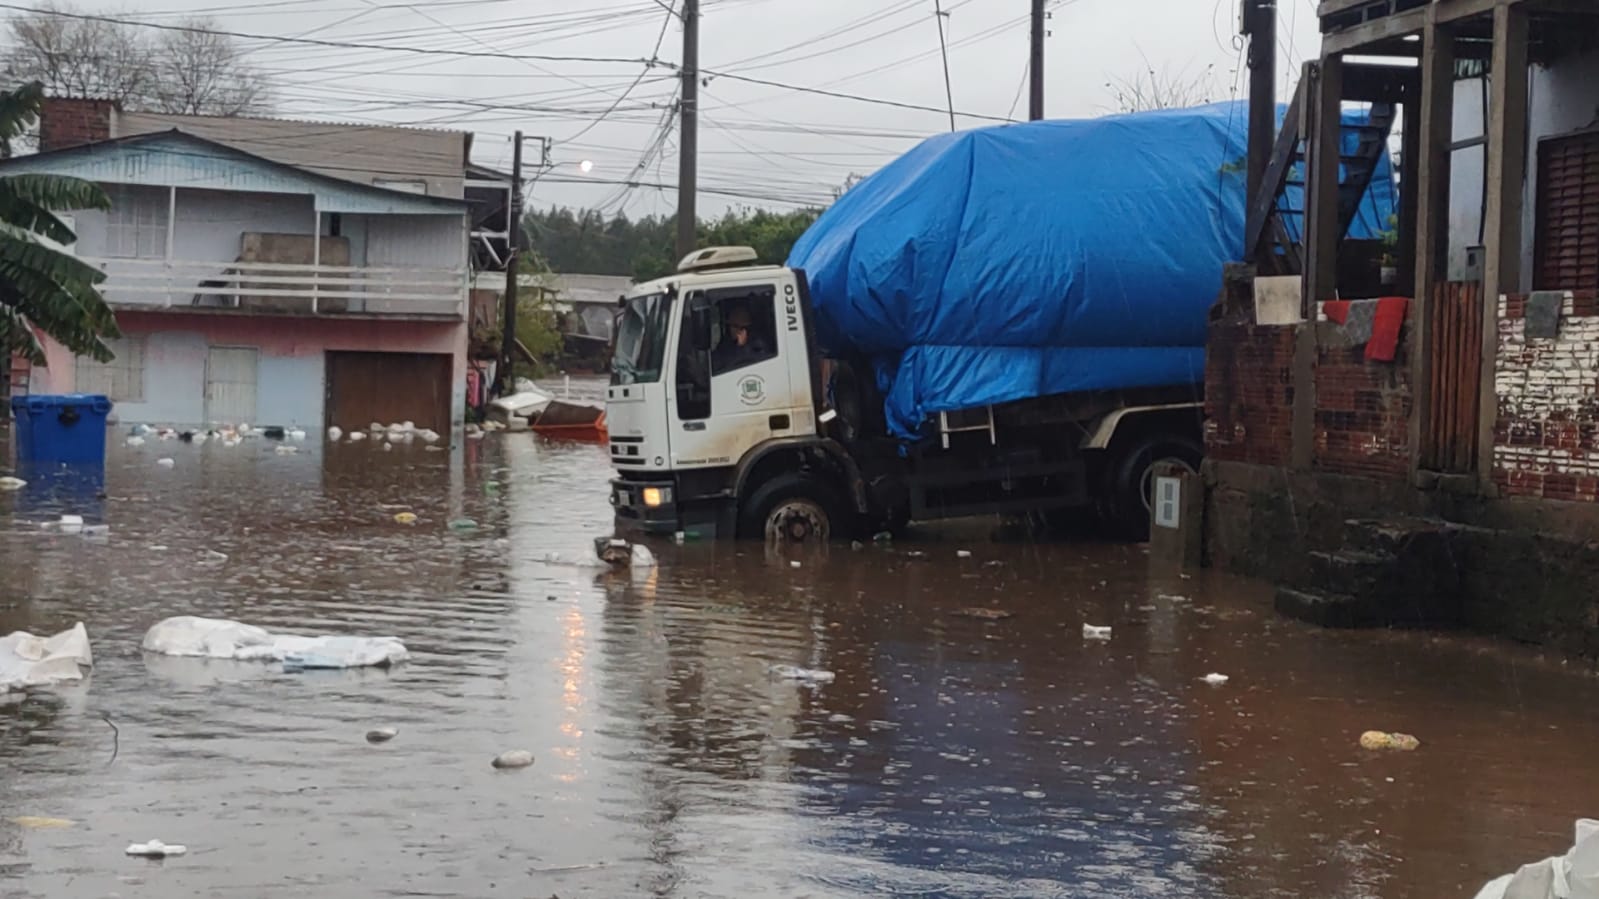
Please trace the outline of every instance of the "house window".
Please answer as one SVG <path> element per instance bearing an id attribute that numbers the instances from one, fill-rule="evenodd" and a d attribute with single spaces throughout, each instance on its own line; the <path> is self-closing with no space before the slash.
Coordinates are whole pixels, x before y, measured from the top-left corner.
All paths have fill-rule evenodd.
<path id="1" fill-rule="evenodd" d="M 165 259 L 168 224 L 168 192 L 159 189 L 124 186 L 115 186 L 110 192 L 112 203 L 107 220 L 106 254 L 113 257 Z"/>
<path id="2" fill-rule="evenodd" d="M 1539 145 L 1535 247 L 1534 290 L 1591 290 L 1599 288 L 1599 131 L 1543 140 Z"/>
<path id="3" fill-rule="evenodd" d="M 77 392 L 104 395 L 114 402 L 144 402 L 145 347 L 143 338 L 126 337 L 105 341 L 115 355 L 111 362 L 103 363 L 81 356 L 76 359 L 75 373 Z"/>

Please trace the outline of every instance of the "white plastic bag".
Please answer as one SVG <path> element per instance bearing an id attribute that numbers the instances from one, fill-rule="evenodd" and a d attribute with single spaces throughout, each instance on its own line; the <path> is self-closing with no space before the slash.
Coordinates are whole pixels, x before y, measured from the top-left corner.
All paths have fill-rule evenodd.
<path id="1" fill-rule="evenodd" d="M 1475 899 L 1599 899 L 1599 821 L 1581 818 L 1576 822 L 1573 848 L 1565 855 L 1552 857 L 1520 868 L 1515 874 L 1499 877 L 1485 885 Z"/>
<path id="2" fill-rule="evenodd" d="M 15 689 L 81 680 L 84 668 L 93 666 L 90 644 L 85 626 L 80 621 L 71 629 L 46 638 L 20 631 L 0 638 L 0 693 Z"/>
<path id="3" fill-rule="evenodd" d="M 231 620 L 178 616 L 161 621 L 148 630 L 141 645 L 145 651 L 164 655 L 252 661 L 276 661 L 291 670 L 329 668 L 380 667 L 402 662 L 409 657 L 406 646 L 396 637 L 336 636 L 309 636 L 274 634 L 261 628 Z"/>

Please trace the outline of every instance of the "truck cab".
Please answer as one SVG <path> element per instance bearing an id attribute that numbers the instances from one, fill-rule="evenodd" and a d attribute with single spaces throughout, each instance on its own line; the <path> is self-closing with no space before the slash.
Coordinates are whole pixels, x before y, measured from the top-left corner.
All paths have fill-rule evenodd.
<path id="1" fill-rule="evenodd" d="M 1163 461 L 1198 468 L 1200 403 L 1191 385 L 1151 391 L 1054 396 L 940 414 L 920 440 L 907 441 L 887 435 L 872 366 L 866 359 L 823 359 L 815 347 L 815 313 L 802 270 L 757 264 L 752 249 L 715 247 L 689 254 L 674 275 L 639 285 L 621 298 L 606 410 L 611 460 L 616 470 L 611 495 L 619 530 L 802 541 L 842 539 L 919 520 L 982 514 L 1023 514 L 1040 518 L 1087 509 L 1110 516 L 1129 532 L 1147 525 L 1152 466 Z"/>

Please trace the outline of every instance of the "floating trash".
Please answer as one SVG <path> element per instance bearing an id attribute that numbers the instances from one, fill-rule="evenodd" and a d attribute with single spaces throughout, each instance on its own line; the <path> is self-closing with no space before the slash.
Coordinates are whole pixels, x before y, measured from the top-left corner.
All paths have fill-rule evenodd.
<path id="1" fill-rule="evenodd" d="M 27 485 L 27 481 L 11 476 L 4 476 L 0 478 L 0 491 L 12 491 L 19 490 Z"/>
<path id="2" fill-rule="evenodd" d="M 391 727 L 375 728 L 367 732 L 365 738 L 370 743 L 376 744 L 388 742 L 396 737 L 398 732 L 395 728 Z"/>
<path id="3" fill-rule="evenodd" d="M 187 847 L 179 844 L 165 844 L 159 840 L 151 840 L 145 843 L 135 843 L 128 846 L 124 853 L 130 856 L 152 858 L 162 858 L 180 856 L 187 853 Z"/>
<path id="4" fill-rule="evenodd" d="M 1414 751 L 1421 744 L 1417 738 L 1409 734 L 1374 731 L 1363 732 L 1359 740 L 1359 744 L 1363 749 L 1372 750 Z"/>
<path id="5" fill-rule="evenodd" d="M 74 826 L 75 822 L 69 819 L 61 818 L 33 816 L 18 816 L 7 819 L 21 828 L 38 830 L 63 829 Z"/>
<path id="6" fill-rule="evenodd" d="M 476 529 L 479 525 L 475 520 L 468 518 L 461 518 L 449 522 L 447 526 L 450 530 L 457 531 L 467 531 Z"/>
<path id="7" fill-rule="evenodd" d="M 404 525 L 414 525 L 418 520 L 418 516 L 413 512 L 406 511 L 397 513 L 393 516 L 395 522 Z"/>
<path id="8" fill-rule="evenodd" d="M 1210 673 L 1201 678 L 1203 682 L 1212 686 L 1220 686 L 1225 684 L 1231 679 L 1227 675 L 1216 673 Z"/>
<path id="9" fill-rule="evenodd" d="M 836 676 L 833 672 L 821 669 L 809 669 L 780 664 L 771 666 L 769 673 L 778 678 L 816 684 L 833 682 Z"/>
<path id="10" fill-rule="evenodd" d="M 1102 641 L 1111 639 L 1112 633 L 1112 626 L 1097 626 L 1085 623 L 1082 627 L 1082 635 L 1085 640 L 1098 640 Z"/>
<path id="11" fill-rule="evenodd" d="M 498 769 L 518 769 L 528 767 L 534 764 L 534 756 L 529 750 L 509 750 L 492 759 L 491 765 Z"/>
<path id="12" fill-rule="evenodd" d="M 1001 620 L 1013 617 L 1015 613 L 1007 610 L 982 607 L 970 607 L 958 610 L 954 614 L 958 616 L 983 620 Z"/>

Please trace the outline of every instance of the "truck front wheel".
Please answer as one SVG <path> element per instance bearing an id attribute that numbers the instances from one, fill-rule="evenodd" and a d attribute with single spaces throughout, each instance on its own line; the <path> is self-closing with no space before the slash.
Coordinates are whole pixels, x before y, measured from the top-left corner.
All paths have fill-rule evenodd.
<path id="1" fill-rule="evenodd" d="M 822 543 L 847 537 L 844 505 L 837 492 L 826 482 L 807 475 L 789 474 L 776 477 L 759 487 L 742 506 L 739 527 L 739 537 L 789 543 Z"/>
<path id="2" fill-rule="evenodd" d="M 1191 471 L 1197 471 L 1204 453 L 1199 444 L 1188 438 L 1171 435 L 1159 435 L 1142 440 L 1128 447 L 1128 452 L 1118 458 L 1111 472 L 1109 504 L 1111 522 L 1120 533 L 1130 538 L 1141 540 L 1148 538 L 1155 467 L 1162 463 L 1172 463 Z"/>

